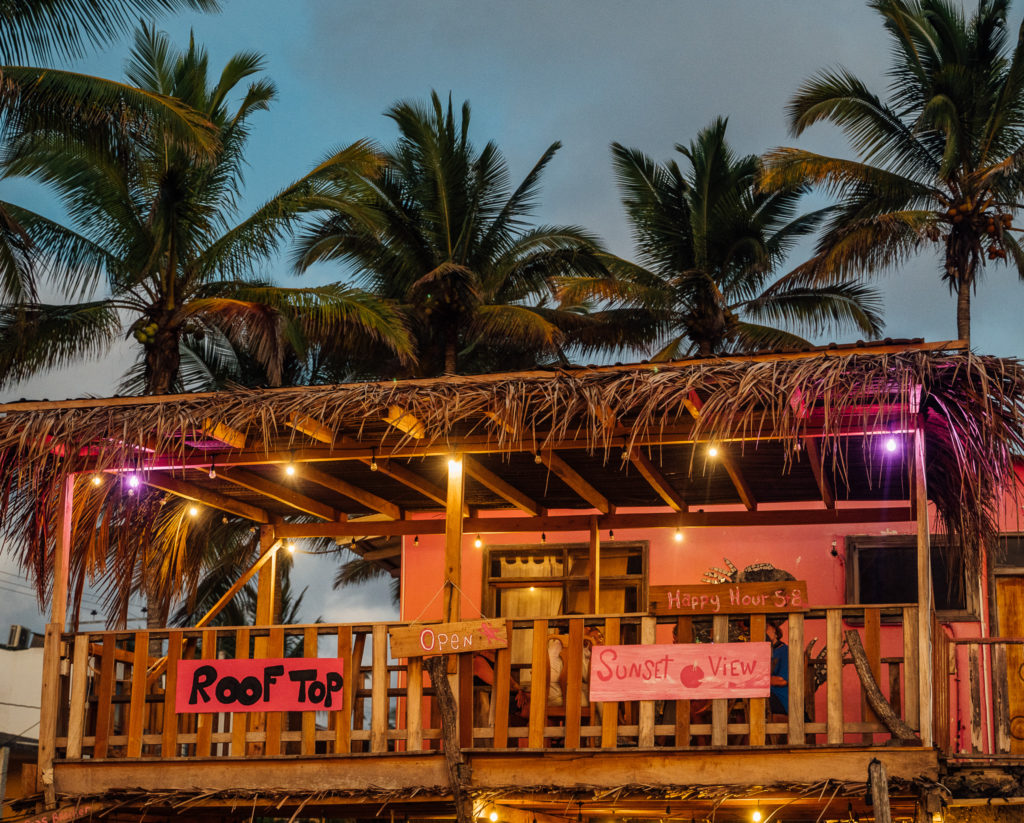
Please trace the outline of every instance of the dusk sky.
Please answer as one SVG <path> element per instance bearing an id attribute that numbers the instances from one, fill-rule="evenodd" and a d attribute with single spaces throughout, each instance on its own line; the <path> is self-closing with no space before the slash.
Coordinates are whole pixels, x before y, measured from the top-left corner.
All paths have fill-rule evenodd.
<path id="1" fill-rule="evenodd" d="M 352 0 L 222 0 L 222 14 L 164 17 L 157 25 L 185 45 L 190 29 L 209 50 L 216 71 L 235 52 L 254 49 L 266 55 L 266 75 L 277 83 L 279 96 L 269 112 L 254 116 L 244 208 L 249 210 L 305 172 L 330 149 L 364 137 L 389 144 L 396 132 L 382 113 L 398 99 L 425 99 L 432 89 L 473 105 L 472 134 L 478 146 L 493 138 L 503 150 L 517 183 L 553 140 L 565 144 L 544 177 L 537 222 L 578 224 L 601 236 L 614 253 L 631 256 L 630 238 L 613 180 L 608 145 L 614 140 L 666 161 L 717 115 L 729 116 L 728 136 L 736 151 L 755 154 L 780 144 L 851 157 L 843 137 L 828 126 L 816 126 L 796 141 L 786 132 L 785 105 L 803 80 L 825 67 L 845 66 L 882 94 L 889 47 L 878 16 L 859 0 L 542 0 L 452 0 L 356 2 Z M 954 303 L 940 279 L 938 257 L 927 253 L 905 268 L 876 281 L 884 293 L 887 337 L 955 338 Z M 988 267 L 973 305 L 973 349 L 982 353 L 1019 357 L 1024 351 L 1020 319 L 1024 286 L 1006 266 Z M 110 395 L 134 356 L 127 347 L 103 359 L 0 391 L 0 399 Z M 337 620 L 392 616 L 379 587 L 332 593 L 330 560 L 302 558 L 301 585 L 312 582 L 304 616 Z M 41 630 L 42 623 L 9 558 L 0 559 L 0 630 L 17 621 Z M 120 79 L 129 44 L 127 39 L 74 69 Z M 53 201 L 32 184 L 4 180 L 2 198 L 55 215 Z M 268 265 L 266 275 L 282 280 L 290 276 L 283 260 Z M 344 278 L 340 269 L 318 269 L 307 281 Z M 1024 9 L 1019 2 L 1011 17 L 1015 32 Z M 821 342 L 850 340 L 857 335 L 831 335 Z"/>

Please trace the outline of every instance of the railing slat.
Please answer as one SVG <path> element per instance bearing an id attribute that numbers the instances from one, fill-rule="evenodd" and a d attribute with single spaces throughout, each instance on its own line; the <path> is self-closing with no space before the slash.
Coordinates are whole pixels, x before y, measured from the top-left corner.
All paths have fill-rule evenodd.
<path id="1" fill-rule="evenodd" d="M 690 743 L 691 704 L 689 700 L 676 700 L 675 705 L 675 746 L 680 747 L 688 747 Z M 676 643 L 691 643 L 693 639 L 692 618 L 686 617 L 678 617 L 676 625 Z M 761 624 L 762 636 L 764 632 L 764 620 Z"/>
<path id="2" fill-rule="evenodd" d="M 340 711 L 334 712 L 335 732 L 335 739 L 334 748 L 335 754 L 348 754 L 351 750 L 351 738 L 353 699 L 356 677 L 353 667 L 352 640 L 352 626 L 340 626 L 337 631 L 337 653 L 342 662 L 343 676 L 342 707 Z"/>
<path id="3" fill-rule="evenodd" d="M 406 701 L 407 751 L 421 751 L 423 747 L 422 709 L 423 689 L 422 657 L 408 658 L 407 668 Z"/>
<path id="4" fill-rule="evenodd" d="M 168 631 L 168 646 L 165 681 L 163 723 L 161 753 L 163 759 L 177 758 L 178 752 L 177 740 L 179 719 L 175 710 L 178 664 L 182 649 L 182 642 L 183 636 L 181 631 Z"/>
<path id="5" fill-rule="evenodd" d="M 1009 754 L 1011 750 L 1008 682 L 1007 649 L 1006 645 L 999 644 L 991 646 L 994 721 L 995 725 L 995 750 L 997 754 Z"/>
<path id="6" fill-rule="evenodd" d="M 843 670 L 843 642 L 842 611 L 838 609 L 829 609 L 826 614 L 826 663 L 827 739 L 828 745 L 841 745 L 844 741 L 844 718 L 842 674 Z"/>
<path id="7" fill-rule="evenodd" d="M 865 653 L 874 679 L 881 690 L 880 617 L 880 610 L 876 608 L 866 608 L 864 612 L 864 643 Z M 861 718 L 863 722 L 872 723 L 880 722 L 878 716 L 871 708 L 868 702 L 865 691 L 861 688 Z M 873 745 L 874 735 L 870 733 L 864 733 L 862 740 L 867 745 Z"/>
<path id="8" fill-rule="evenodd" d="M 748 703 L 749 742 L 751 746 L 763 746 L 765 742 L 766 699 L 762 698 L 751 698 Z M 763 642 L 766 636 L 766 618 L 764 614 L 753 614 L 750 618 L 750 642 Z"/>
<path id="9" fill-rule="evenodd" d="M 582 681 L 583 657 L 584 648 L 583 641 L 584 624 L 582 618 L 571 618 L 569 622 L 566 655 L 566 685 L 563 701 L 565 716 L 565 732 L 564 745 L 566 749 L 579 748 L 583 682 Z"/>
<path id="10" fill-rule="evenodd" d="M 132 667 L 127 756 L 131 758 L 141 757 L 142 751 L 142 740 L 146 707 L 145 699 L 147 690 L 147 673 L 149 632 L 143 631 L 135 634 L 134 640 L 135 644 Z"/>
<path id="11" fill-rule="evenodd" d="M 494 739 L 493 744 L 495 748 L 505 748 L 508 744 L 508 733 L 512 684 L 511 671 L 511 640 L 513 636 L 513 621 L 506 621 L 506 630 L 509 641 L 509 646 L 495 651 L 495 672 L 492 698 L 494 721 Z"/>
<path id="12" fill-rule="evenodd" d="M 618 702 L 607 702 L 600 705 L 601 713 L 601 748 L 613 748 L 617 747 L 618 721 Z M 618 645 L 620 638 L 620 618 L 606 618 L 604 636 L 606 645 Z"/>
<path id="13" fill-rule="evenodd" d="M 93 755 L 94 759 L 106 759 L 111 720 L 111 700 L 114 690 L 115 647 L 116 636 L 111 634 L 104 637 L 102 645 L 97 709 L 96 714 L 96 727 Z"/>
<path id="14" fill-rule="evenodd" d="M 532 647 L 530 692 L 531 696 L 528 737 L 528 745 L 532 748 L 543 747 L 547 705 L 549 660 L 548 655 L 548 620 L 534 620 L 533 625 L 533 643 Z"/>
<path id="15" fill-rule="evenodd" d="M 73 653 L 68 738 L 65 757 L 69 760 L 80 760 L 82 755 L 82 742 L 86 717 L 86 701 L 88 684 L 89 644 L 88 635 L 80 634 L 75 637 Z"/>
<path id="16" fill-rule="evenodd" d="M 728 741 L 727 727 L 728 723 L 729 705 L 728 699 L 716 699 L 711 701 L 712 707 L 712 746 L 726 746 Z M 713 643 L 728 643 L 728 623 L 729 619 L 727 615 L 714 615 L 713 620 Z"/>
<path id="17" fill-rule="evenodd" d="M 459 741 L 459 745 L 464 748 L 471 748 L 473 743 L 474 709 L 473 654 L 460 654 L 454 656 L 457 667 L 457 710 Z"/>
<path id="18" fill-rule="evenodd" d="M 281 735 L 284 717 L 284 713 L 279 711 L 266 712 L 266 755 L 271 757 L 281 755 L 282 744 Z M 284 630 L 282 626 L 272 626 L 269 631 L 269 639 L 267 653 L 269 659 L 278 659 L 284 657 Z M 204 639 L 204 653 L 206 644 Z"/>
<path id="19" fill-rule="evenodd" d="M 388 697 L 389 675 L 387 671 L 388 649 L 387 627 L 377 624 L 373 629 L 372 688 L 371 709 L 371 751 L 378 753 L 387 751 Z M 470 710 L 473 703 L 470 699 Z M 470 676 L 470 686 L 472 681 Z"/>
<path id="20" fill-rule="evenodd" d="M 975 644 L 970 644 L 968 657 L 970 694 L 971 702 L 970 717 L 972 753 L 983 753 L 983 733 L 981 717 L 981 684 L 979 660 L 979 647 Z"/>
<path id="21" fill-rule="evenodd" d="M 793 745 L 801 745 L 805 743 L 805 687 L 804 640 L 804 616 L 802 612 L 789 613 L 789 644 L 790 648 L 788 682 L 789 695 L 788 732 L 788 744 Z"/>
<path id="22" fill-rule="evenodd" d="M 919 631 L 917 616 L 917 609 L 913 607 L 907 607 L 902 610 L 903 647 L 904 670 L 903 685 L 904 698 L 903 705 L 904 719 L 907 724 L 917 731 L 920 727 L 920 689 L 918 637 Z"/>
<path id="23" fill-rule="evenodd" d="M 209 757 L 211 753 L 211 739 L 214 714 L 207 712 L 198 714 L 196 733 L 196 744 L 195 757 Z M 217 656 L 217 629 L 205 629 L 202 634 L 202 645 L 201 660 L 215 660 Z"/>
<path id="24" fill-rule="evenodd" d="M 653 700 L 643 700 L 639 702 L 638 725 L 638 748 L 654 747 L 655 704 Z M 652 617 L 643 617 L 641 621 L 641 630 L 640 641 L 642 645 L 650 645 L 655 643 L 656 637 L 656 619 Z"/>
<path id="25" fill-rule="evenodd" d="M 302 755 L 314 755 L 316 751 L 315 741 L 316 727 L 316 711 L 310 710 L 302 713 L 301 744 L 300 750 Z M 318 657 L 318 631 L 316 627 L 309 627 L 303 630 L 303 657 L 309 659 L 314 659 Z"/>
<path id="26" fill-rule="evenodd" d="M 231 731 L 230 754 L 237 757 L 241 757 L 245 755 L 247 727 L 250 713 L 236 713 L 231 715 Z M 235 634 L 235 658 L 240 660 L 249 659 L 249 651 L 250 633 L 248 628 L 238 628 Z"/>

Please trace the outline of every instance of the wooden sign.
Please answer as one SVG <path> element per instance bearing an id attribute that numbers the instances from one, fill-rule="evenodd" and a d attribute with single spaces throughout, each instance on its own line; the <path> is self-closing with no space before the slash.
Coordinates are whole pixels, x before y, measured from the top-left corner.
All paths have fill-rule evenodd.
<path id="1" fill-rule="evenodd" d="M 734 643 L 601 646 L 593 648 L 589 698 L 593 702 L 616 701 L 768 697 L 770 692 L 771 646 L 768 642 Z"/>
<path id="2" fill-rule="evenodd" d="M 24 821 L 23 823 L 70 823 L 70 821 L 78 820 L 93 814 L 101 809 L 99 805 L 88 803 L 81 803 L 74 806 L 68 806 Z"/>
<path id="3" fill-rule="evenodd" d="M 409 626 L 389 627 L 391 656 L 398 658 L 436 656 L 451 653 L 461 653 L 508 647 L 506 623 L 502 620 L 485 620 Z"/>
<path id="4" fill-rule="evenodd" d="M 343 661 L 339 659 L 302 658 L 247 660 L 181 660 L 178 665 L 175 709 L 177 713 L 243 712 L 337 710 L 342 709 Z"/>
<path id="5" fill-rule="evenodd" d="M 784 613 L 802 611 L 808 609 L 806 581 L 775 581 L 771 582 L 710 584 L 682 586 L 650 586 L 649 591 L 650 611 L 655 614 L 692 616 L 722 614 L 751 613 Z"/>

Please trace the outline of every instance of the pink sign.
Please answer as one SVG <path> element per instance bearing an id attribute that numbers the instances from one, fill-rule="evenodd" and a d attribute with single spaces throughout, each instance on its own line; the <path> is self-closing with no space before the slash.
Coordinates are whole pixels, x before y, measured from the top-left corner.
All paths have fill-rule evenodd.
<path id="1" fill-rule="evenodd" d="M 343 667 L 340 659 L 298 658 L 248 660 L 181 660 L 178 665 L 176 696 L 176 713 L 291 711 L 338 710 L 342 708 Z"/>
<path id="2" fill-rule="evenodd" d="M 593 649 L 589 699 L 593 702 L 670 699 L 699 699 L 768 697 L 770 687 L 771 647 L 769 642 L 598 646 Z"/>

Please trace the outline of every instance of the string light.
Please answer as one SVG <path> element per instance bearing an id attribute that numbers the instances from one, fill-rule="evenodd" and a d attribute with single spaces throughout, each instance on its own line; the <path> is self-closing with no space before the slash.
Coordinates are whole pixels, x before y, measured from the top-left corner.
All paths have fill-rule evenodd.
<path id="1" fill-rule="evenodd" d="M 414 546 L 418 546 L 419 544 L 419 537 L 420 536 L 416 535 L 413 542 Z"/>
<path id="2" fill-rule="evenodd" d="M 103 481 L 102 475 L 98 473 L 92 476 L 92 484 L 95 486 L 100 486 Z"/>
<path id="3" fill-rule="evenodd" d="M 677 527 L 674 534 L 674 538 L 675 542 L 683 542 L 684 537 L 683 536 L 683 532 L 681 528 Z"/>
<path id="4" fill-rule="evenodd" d="M 546 543 L 546 533 L 543 533 L 542 531 L 541 537 L 541 541 L 542 543 Z"/>
<path id="5" fill-rule="evenodd" d="M 540 464 L 544 461 L 543 460 L 540 454 L 538 453 L 534 455 L 534 460 L 535 464 Z"/>
<path id="6" fill-rule="evenodd" d="M 710 445 L 707 451 L 708 455 L 713 458 L 718 456 L 718 448 L 714 445 Z"/>
<path id="7" fill-rule="evenodd" d="M 614 534 L 614 530 L 613 529 L 609 529 L 609 539 L 613 540 L 615 536 Z"/>
<path id="8" fill-rule="evenodd" d="M 476 549 L 482 548 L 483 542 L 479 533 L 475 539 L 474 545 Z"/>
<path id="9" fill-rule="evenodd" d="M 291 476 L 295 476 L 296 469 L 294 463 L 290 462 L 285 466 L 285 471 L 286 475 Z"/>
<path id="10" fill-rule="evenodd" d="M 209 470 L 208 475 L 211 480 L 216 479 L 217 476 L 215 468 L 215 461 L 211 458 L 211 464 Z"/>
<path id="11" fill-rule="evenodd" d="M 374 472 L 378 471 L 378 466 L 375 457 L 375 452 L 371 452 L 371 460 L 369 464 L 369 469 Z"/>
<path id="12" fill-rule="evenodd" d="M 898 443 L 896 437 L 888 437 L 885 442 L 885 450 L 890 453 L 894 453 L 898 447 Z"/>
<path id="13" fill-rule="evenodd" d="M 188 512 L 191 517 L 196 517 L 199 513 L 199 509 L 195 506 L 190 506 Z"/>
<path id="14" fill-rule="evenodd" d="M 760 810 L 759 803 L 757 807 L 752 814 L 752 819 L 753 823 L 761 823 L 762 819 L 762 814 Z"/>
<path id="15" fill-rule="evenodd" d="M 130 489 L 135 489 L 139 486 L 140 482 L 139 477 L 133 474 L 128 476 L 128 485 Z"/>
<path id="16" fill-rule="evenodd" d="M 293 543 L 289 543 L 287 547 L 287 549 L 290 554 L 294 554 L 296 550 L 296 545 Z"/>
<path id="17" fill-rule="evenodd" d="M 492 810 L 489 815 L 489 820 L 493 823 L 495 823 L 498 819 L 498 815 L 496 811 Z"/>

